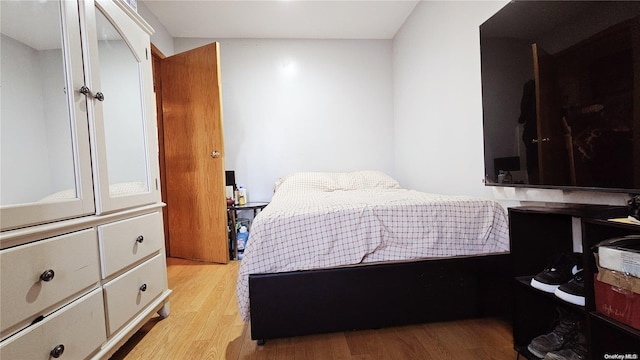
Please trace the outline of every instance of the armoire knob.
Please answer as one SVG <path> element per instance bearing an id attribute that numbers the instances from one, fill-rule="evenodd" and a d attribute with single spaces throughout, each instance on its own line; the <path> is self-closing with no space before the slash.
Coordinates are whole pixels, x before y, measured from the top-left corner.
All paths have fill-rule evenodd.
<path id="1" fill-rule="evenodd" d="M 54 277 L 55 276 L 55 272 L 51 269 L 48 269 L 41 274 L 40 277 L 41 280 L 47 282 L 51 281 Z"/>
<path id="2" fill-rule="evenodd" d="M 51 357 L 55 358 L 59 358 L 64 352 L 64 346 L 63 344 L 59 344 L 53 349 L 52 349 L 50 353 Z"/>

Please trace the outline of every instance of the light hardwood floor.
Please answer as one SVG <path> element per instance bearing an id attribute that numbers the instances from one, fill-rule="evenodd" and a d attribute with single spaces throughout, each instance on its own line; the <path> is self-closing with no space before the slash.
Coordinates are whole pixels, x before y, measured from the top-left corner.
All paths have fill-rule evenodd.
<path id="1" fill-rule="evenodd" d="M 513 349 L 510 323 L 497 319 L 477 319 L 370 330 L 306 336 L 293 338 L 268 340 L 264 346 L 258 346 L 250 338 L 250 327 L 241 321 L 236 303 L 235 288 L 239 262 L 232 262 L 227 265 L 208 264 L 178 259 L 168 258 L 168 282 L 173 292 L 170 298 L 171 315 L 164 320 L 154 317 L 113 356 L 111 360 L 160 359 L 363 359 L 516 359 L 517 355 Z"/>

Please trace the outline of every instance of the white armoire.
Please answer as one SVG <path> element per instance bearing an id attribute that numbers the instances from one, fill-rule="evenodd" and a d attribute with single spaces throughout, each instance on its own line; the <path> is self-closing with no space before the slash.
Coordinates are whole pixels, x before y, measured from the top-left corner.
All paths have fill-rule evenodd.
<path id="1" fill-rule="evenodd" d="M 164 237 L 159 186 L 157 135 L 150 46 L 151 27 L 122 0 L 51 0 L 47 1 L 0 1 L 1 52 L 0 123 L 0 359 L 63 359 L 108 358 L 157 311 L 164 319 L 169 313 Z"/>

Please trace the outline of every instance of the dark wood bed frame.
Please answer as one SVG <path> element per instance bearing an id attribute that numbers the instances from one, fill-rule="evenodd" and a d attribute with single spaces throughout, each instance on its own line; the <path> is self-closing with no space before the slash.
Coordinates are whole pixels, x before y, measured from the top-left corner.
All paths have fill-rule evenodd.
<path id="1" fill-rule="evenodd" d="M 494 316 L 511 320 L 511 259 L 509 253 L 488 255 L 431 259 L 411 262 L 366 265 L 328 269 L 266 274 L 253 274 L 249 276 L 249 285 L 252 339 L 263 345 L 267 339 L 352 330 L 372 329 L 421 323 Z"/>

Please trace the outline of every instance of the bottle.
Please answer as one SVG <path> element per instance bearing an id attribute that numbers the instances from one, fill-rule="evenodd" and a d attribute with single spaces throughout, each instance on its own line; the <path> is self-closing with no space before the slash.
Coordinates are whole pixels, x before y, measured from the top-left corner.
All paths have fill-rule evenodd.
<path id="1" fill-rule="evenodd" d="M 249 234 L 246 226 L 242 226 L 237 234 L 237 237 L 238 251 L 243 251 L 245 248 L 247 240 L 248 240 Z"/>
<path id="2" fill-rule="evenodd" d="M 238 191 L 239 205 L 245 205 L 247 201 L 246 200 L 246 189 L 241 185 L 240 184 Z"/>
<path id="3" fill-rule="evenodd" d="M 234 189 L 233 194 L 234 205 L 239 205 L 239 192 L 238 188 L 235 187 L 235 185 L 234 184 Z"/>

